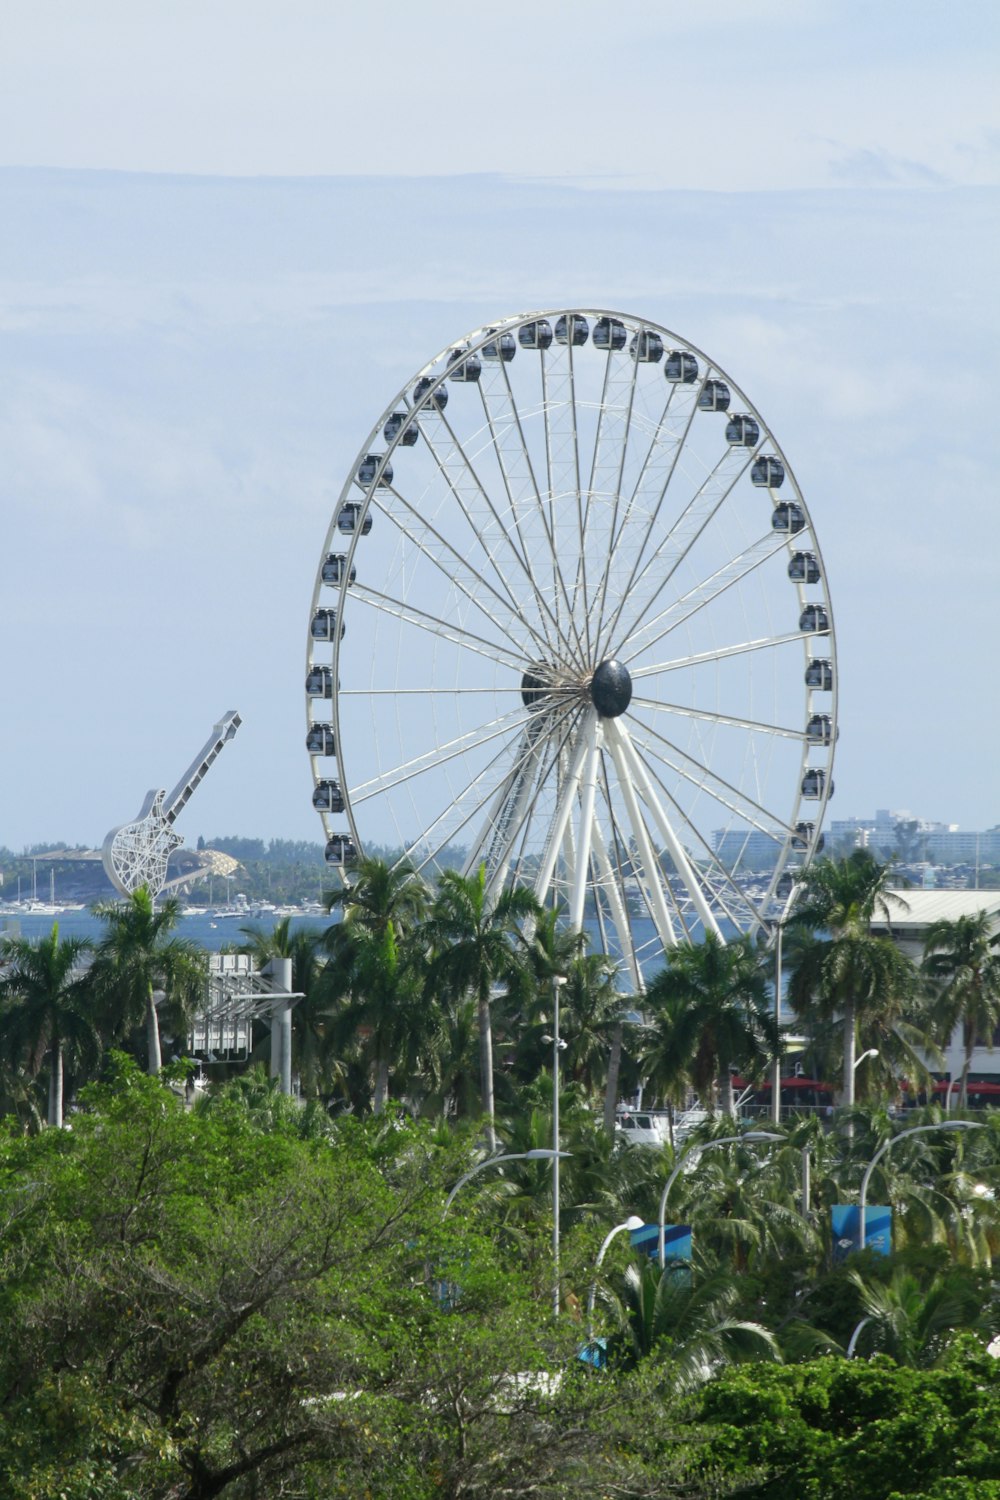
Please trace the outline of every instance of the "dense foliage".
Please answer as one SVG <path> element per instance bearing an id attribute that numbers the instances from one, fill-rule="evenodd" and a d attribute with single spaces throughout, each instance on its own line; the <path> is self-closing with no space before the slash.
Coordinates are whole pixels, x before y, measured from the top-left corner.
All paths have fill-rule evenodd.
<path id="1" fill-rule="evenodd" d="M 0 1495 L 17 1500 L 207 1500 L 211 1497 L 558 1497 L 804 1500 L 1000 1497 L 989 1433 L 999 1414 L 997 1365 L 986 1351 L 1000 1331 L 1000 1294 L 992 1270 L 1000 1248 L 1000 1114 L 976 1117 L 961 1131 L 934 1106 L 897 1113 L 898 1060 L 959 1024 L 972 1033 L 992 1007 L 995 961 L 988 933 L 938 929 L 922 976 L 868 927 L 885 894 L 884 873 L 866 857 L 817 867 L 787 925 L 793 992 L 816 1061 L 835 1050 L 826 1077 L 851 1074 L 860 1051 L 878 1044 L 879 1060 L 832 1118 L 808 1110 L 747 1136 L 732 1079 L 766 1075 L 778 1043 L 764 977 L 770 960 L 749 942 L 682 944 L 647 989 L 643 1028 L 625 1021 L 611 966 L 527 898 L 491 901 L 482 872 L 428 888 L 413 872 L 366 860 L 319 941 L 283 925 L 243 934 L 256 956 L 292 959 L 298 1099 L 285 1098 L 252 1062 L 193 1100 L 186 1064 L 158 1065 L 180 1049 L 202 974 L 202 958 L 176 939 L 176 908 L 137 897 L 101 911 L 107 933 L 94 958 L 59 938 L 5 945 L 0 961 L 0 1465 Z M 627 1147 L 611 1128 L 616 1092 L 641 1080 L 649 1097 L 681 1104 L 697 1086 L 709 1118 L 660 1150 Z M 838 1253 L 830 1209 L 853 1202 L 876 1152 L 867 1201 L 892 1207 L 892 1255 Z M 552 1287 L 553 1003 L 561 1001 L 561 1276 Z M 661 1265 L 621 1233 L 632 1215 L 653 1226 L 664 1220 L 691 1227 L 692 1261 Z"/>

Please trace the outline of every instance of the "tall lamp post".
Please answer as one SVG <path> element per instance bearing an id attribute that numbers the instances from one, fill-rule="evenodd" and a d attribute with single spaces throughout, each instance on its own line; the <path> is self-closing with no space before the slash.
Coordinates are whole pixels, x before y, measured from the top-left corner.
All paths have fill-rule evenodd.
<path id="1" fill-rule="evenodd" d="M 953 1120 L 909 1128 L 885 1140 L 873 1156 L 866 1169 L 862 1179 L 859 1197 L 859 1248 L 863 1250 L 865 1246 L 866 1216 L 866 1207 L 868 1186 L 874 1168 L 885 1153 L 901 1139 L 921 1133 L 986 1128 L 981 1123 L 963 1120 Z"/>
<path id="2" fill-rule="evenodd" d="M 560 1037 L 560 990 L 567 981 L 565 976 L 556 974 L 552 976 L 553 998 L 553 1031 L 551 1036 L 543 1036 L 543 1041 L 551 1041 L 553 1049 L 553 1140 L 552 1163 L 553 1219 L 553 1315 L 558 1319 L 560 1308 L 560 1156 L 567 1153 L 560 1153 L 560 1121 L 559 1110 L 561 1053 L 567 1045 Z"/>
<path id="3" fill-rule="evenodd" d="M 478 1163 L 457 1181 L 447 1196 L 443 1211 L 447 1212 L 460 1189 L 477 1174 L 486 1168 L 517 1160 L 540 1160 L 553 1158 L 556 1154 L 549 1148 L 537 1148 L 525 1152 L 509 1153 L 488 1157 Z M 572 1153 L 559 1153 L 566 1157 Z"/>
<path id="4" fill-rule="evenodd" d="M 636 1215 L 630 1215 L 628 1219 L 612 1228 L 606 1236 L 599 1250 L 595 1265 L 595 1274 L 588 1292 L 587 1311 L 587 1333 L 588 1343 L 593 1343 L 593 1317 L 596 1294 L 597 1278 L 606 1253 L 613 1239 L 620 1233 L 626 1230 L 632 1232 L 642 1228 L 644 1221 Z"/>
<path id="5" fill-rule="evenodd" d="M 698 1156 L 710 1149 L 736 1143 L 749 1143 L 781 1141 L 785 1138 L 778 1133 L 766 1131 L 750 1131 L 737 1135 L 711 1140 L 703 1144 L 696 1145 L 681 1155 L 667 1179 L 661 1197 L 659 1211 L 658 1259 L 661 1272 L 665 1266 L 665 1218 L 667 1201 L 670 1190 L 690 1156 Z"/>

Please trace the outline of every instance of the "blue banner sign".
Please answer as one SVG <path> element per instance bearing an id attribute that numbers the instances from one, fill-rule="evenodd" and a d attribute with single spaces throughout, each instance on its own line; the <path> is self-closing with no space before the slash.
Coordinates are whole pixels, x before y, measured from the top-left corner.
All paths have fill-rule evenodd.
<path id="1" fill-rule="evenodd" d="M 665 1262 L 680 1261 L 690 1262 L 692 1253 L 692 1239 L 690 1225 L 666 1225 L 664 1234 Z M 644 1250 L 652 1259 L 657 1259 L 659 1252 L 659 1224 L 644 1224 L 641 1228 L 630 1232 L 630 1241 L 633 1248 Z"/>
<path id="2" fill-rule="evenodd" d="M 851 1252 L 859 1249 L 859 1227 L 860 1212 L 858 1205 L 836 1205 L 831 1208 L 833 1256 L 834 1263 L 843 1261 Z M 890 1206 L 868 1204 L 865 1210 L 865 1247 L 885 1256 L 891 1255 L 892 1210 Z"/>

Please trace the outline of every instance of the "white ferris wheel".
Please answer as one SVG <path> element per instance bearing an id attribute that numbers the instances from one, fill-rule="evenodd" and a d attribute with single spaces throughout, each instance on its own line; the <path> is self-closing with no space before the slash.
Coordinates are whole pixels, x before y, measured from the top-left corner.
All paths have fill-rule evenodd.
<path id="1" fill-rule="evenodd" d="M 429 873 L 445 864 L 484 870 L 491 888 L 527 884 L 617 958 L 638 991 L 646 963 L 701 932 L 752 931 L 765 923 L 793 873 L 819 849 L 837 731 L 837 676 L 831 604 L 817 537 L 791 468 L 763 419 L 727 372 L 679 335 L 628 314 L 575 308 L 516 315 L 464 336 L 419 370 L 383 412 L 352 466 L 326 535 L 313 594 L 306 679 L 307 741 L 329 863 L 347 870 L 367 843 L 391 850 Z"/>

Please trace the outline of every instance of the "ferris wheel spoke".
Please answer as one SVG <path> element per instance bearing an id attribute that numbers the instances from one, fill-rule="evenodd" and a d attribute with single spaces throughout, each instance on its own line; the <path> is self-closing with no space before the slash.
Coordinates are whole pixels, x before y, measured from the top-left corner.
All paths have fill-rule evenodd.
<path id="1" fill-rule="evenodd" d="M 602 877 L 603 887 L 611 912 L 611 918 L 617 934 L 623 962 L 628 966 L 635 993 L 640 993 L 643 987 L 642 974 L 637 961 L 631 922 L 628 913 L 623 873 L 618 862 L 613 866 L 599 821 L 594 827 L 594 843 L 597 865 Z M 616 838 L 616 828 L 605 763 L 602 757 L 601 770 L 603 795 L 608 812 L 609 826 L 612 836 Z"/>
<path id="2" fill-rule="evenodd" d="M 450 621 L 446 621 L 359 581 L 351 586 L 351 599 L 368 605 L 382 613 L 494 662 L 509 666 L 516 675 L 517 684 L 524 669 L 524 659 L 507 646 L 478 635 Z"/>
<path id="3" fill-rule="evenodd" d="M 676 948 L 678 939 L 674 924 L 667 907 L 664 891 L 666 884 L 650 840 L 648 830 L 640 810 L 629 766 L 625 761 L 619 736 L 613 732 L 617 727 L 613 720 L 607 738 L 608 748 L 615 766 L 617 782 L 621 792 L 637 853 L 633 858 L 633 863 L 657 932 L 664 948 Z"/>
<path id="4" fill-rule="evenodd" d="M 651 712 L 662 712 L 791 739 L 802 743 L 806 742 L 805 730 L 784 727 L 770 723 L 708 710 L 701 710 L 685 705 L 664 702 L 635 695 L 630 702 Z"/>
<path id="5" fill-rule="evenodd" d="M 502 881 L 500 870 L 510 851 L 536 794 L 535 789 L 545 777 L 544 758 L 546 746 L 552 738 L 569 732 L 574 710 L 562 708 L 547 714 L 533 714 L 524 727 L 513 765 L 498 790 L 482 827 L 468 852 L 464 873 L 469 875 L 485 859 L 488 879 L 492 885 Z"/>
<path id="6" fill-rule="evenodd" d="M 483 594 L 493 601 L 506 625 L 506 635 L 516 641 L 526 631 L 535 643 L 535 649 L 544 651 L 547 645 L 544 636 L 540 636 L 514 600 L 501 594 L 462 554 L 461 550 L 443 536 L 398 489 L 390 487 L 387 493 L 402 506 L 410 519 L 406 521 L 380 497 L 380 510 L 440 573 L 450 588 L 457 588 L 494 626 L 498 623 L 487 610 Z M 356 582 L 351 588 L 352 596 L 359 588 Z"/>
<path id="7" fill-rule="evenodd" d="M 560 714 L 558 720 L 554 719 L 549 731 L 547 757 L 541 765 L 534 788 L 521 816 L 520 825 L 512 827 L 506 857 L 516 882 L 520 883 L 521 877 L 528 883 L 525 871 L 530 836 L 536 821 L 540 821 L 540 805 L 543 797 L 549 790 L 574 735 L 578 733 L 582 711 L 579 705 L 574 705 L 574 709 Z M 498 872 L 497 885 L 501 881 Z"/>
<path id="8" fill-rule="evenodd" d="M 551 564 L 557 619 L 564 637 L 572 636 L 581 657 L 588 657 L 584 633 L 579 628 L 575 598 L 562 572 L 560 561 L 562 553 L 580 559 L 583 547 L 578 435 L 572 357 L 572 341 L 570 337 L 566 344 L 539 351 L 547 490 L 545 503 L 548 513 L 547 530 L 552 543 Z M 576 541 L 572 542 L 567 534 L 570 529 L 562 522 L 562 509 L 571 498 L 574 505 Z"/>
<path id="9" fill-rule="evenodd" d="M 700 584 L 686 592 L 659 614 L 624 637 L 618 650 L 637 653 L 650 648 L 770 560 L 786 543 L 779 533 L 770 532 L 746 549 Z"/>
<path id="10" fill-rule="evenodd" d="M 419 776 L 438 769 L 443 764 L 487 744 L 521 726 L 528 712 L 523 706 L 427 752 L 382 772 L 378 776 L 351 788 L 351 801 L 357 803 L 365 801 L 378 794 L 394 789 Z"/>
<path id="11" fill-rule="evenodd" d="M 769 636 L 687 655 L 662 662 L 629 669 L 633 680 L 696 666 L 716 663 L 722 660 L 746 654 L 768 650 L 795 643 L 801 648 L 804 636 L 800 630 L 776 636 Z"/>
<path id="12" fill-rule="evenodd" d="M 508 525 L 498 513 L 489 492 L 451 423 L 443 412 L 438 412 L 435 424 L 424 424 L 421 429 L 440 475 L 461 509 L 473 524 L 472 536 L 482 543 L 485 536 L 503 545 L 514 561 L 522 580 L 521 588 L 514 588 L 501 568 L 495 550 L 482 545 L 482 555 L 488 562 L 497 581 L 513 607 L 523 611 L 530 604 L 549 614 L 544 596 L 535 591 L 529 559 L 516 543 Z M 437 427 L 447 434 L 449 451 L 440 453 L 434 439 Z M 547 640 L 551 640 L 545 617 L 539 617 L 538 627 Z M 493 525 L 485 529 L 477 517 L 478 510 L 484 522 L 487 513 Z"/>
<path id="13" fill-rule="evenodd" d="M 737 450 L 729 448 L 683 510 L 665 539 L 640 566 L 651 531 L 649 527 L 637 554 L 629 578 L 608 625 L 603 641 L 609 642 L 619 626 L 627 604 L 631 608 L 631 624 L 625 634 L 649 612 L 658 597 L 669 584 L 713 519 L 725 505 L 751 460 L 733 457 Z M 643 594 L 640 586 L 650 572 L 655 573 L 653 594 Z"/>
<path id="14" fill-rule="evenodd" d="M 700 879 L 694 868 L 655 791 L 642 758 L 638 753 L 625 726 L 615 721 L 612 728 L 620 746 L 626 765 L 630 766 L 642 796 L 664 841 L 676 871 L 687 889 L 704 928 L 722 938 L 714 912 L 706 900 Z"/>
<path id="15" fill-rule="evenodd" d="M 473 794 L 472 803 L 457 822 L 448 822 L 449 817 L 454 819 L 457 804 L 450 798 L 440 813 L 432 816 L 424 813 L 422 835 L 404 850 L 403 858 L 415 860 L 415 868 L 419 871 L 434 863 L 440 853 L 467 829 L 496 795 L 496 786 L 493 775 L 507 759 L 509 744 L 501 747 L 485 766 L 471 780 L 466 793 L 466 798 Z M 417 861 L 417 851 L 428 843 L 443 827 L 444 831 L 437 844 L 430 845 Z M 468 859 L 462 873 L 469 874 L 471 869 Z"/>
<path id="16" fill-rule="evenodd" d="M 524 429 L 522 414 L 514 395 L 506 362 L 498 360 L 498 370 L 493 378 L 479 383 L 491 432 L 499 436 L 496 455 L 513 508 L 516 527 L 526 554 L 525 529 L 533 520 L 540 524 L 547 548 L 543 565 L 548 566 L 556 557 L 558 548 L 551 510 L 551 495 L 539 482 Z M 552 577 L 552 601 L 544 606 L 555 631 L 556 648 L 564 660 L 568 654 L 582 655 L 581 639 L 572 617 L 570 601 L 561 572 L 554 570 Z M 546 593 L 535 576 L 535 591 L 543 601 Z M 544 417 L 544 398 L 541 410 Z"/>
<path id="17" fill-rule="evenodd" d="M 693 395 L 677 396 L 677 386 L 672 386 L 652 433 L 637 477 L 619 522 L 619 504 L 615 505 L 615 522 L 610 535 L 597 615 L 597 635 L 605 643 L 611 631 L 604 628 L 604 615 L 610 578 L 613 570 L 623 562 L 628 567 L 628 560 L 621 557 L 624 538 L 629 534 L 633 517 L 637 512 L 646 511 L 646 525 L 632 549 L 631 575 L 621 595 L 627 597 L 645 549 L 657 526 L 697 410 Z M 621 596 L 616 602 L 611 624 L 613 629 L 622 601 Z"/>
<path id="18" fill-rule="evenodd" d="M 700 864 L 710 865 L 715 873 L 718 884 L 710 887 L 706 876 L 706 888 L 711 888 L 713 900 L 720 908 L 724 916 L 739 929 L 746 925 L 741 918 L 741 911 L 751 913 L 755 926 L 764 923 L 764 914 L 756 904 L 736 883 L 730 871 L 723 865 L 703 832 L 691 821 L 664 782 L 653 762 L 646 762 L 646 771 L 655 783 L 658 791 L 674 810 L 678 823 L 704 853 L 696 856 Z M 728 904 L 730 893 L 736 897 L 734 907 Z"/>
<path id="19" fill-rule="evenodd" d="M 502 428 L 489 397 L 493 392 L 494 386 L 503 379 L 509 394 L 509 388 L 501 361 L 501 372 L 491 380 L 481 379 L 477 388 L 490 434 L 493 451 L 507 498 L 507 504 L 517 537 L 521 556 L 527 560 L 530 552 L 523 529 L 519 502 L 515 495 L 515 479 L 506 449 L 506 430 L 516 430 L 521 436 L 520 453 L 525 462 L 528 484 L 538 500 L 537 487 L 516 414 L 509 413 L 504 420 L 506 425 Z M 552 608 L 542 592 L 535 588 L 530 565 L 525 561 L 531 587 L 530 592 L 539 611 L 549 622 L 548 626 L 542 625 L 547 638 L 558 639 L 558 629 Z"/>
<path id="20" fill-rule="evenodd" d="M 773 813 L 752 797 L 643 721 L 636 716 L 636 722 L 650 739 L 642 746 L 649 752 L 655 753 L 663 763 L 697 790 L 702 791 L 759 831 L 771 837 L 785 837 L 793 832 L 790 824 Z M 656 749 L 652 741 L 664 747 L 662 751 Z M 679 758 L 675 762 L 669 758 L 671 754 Z"/>

